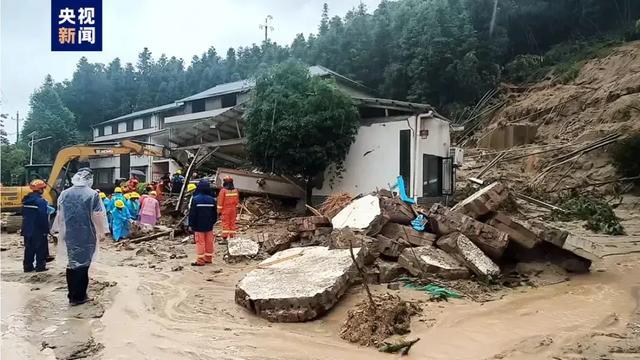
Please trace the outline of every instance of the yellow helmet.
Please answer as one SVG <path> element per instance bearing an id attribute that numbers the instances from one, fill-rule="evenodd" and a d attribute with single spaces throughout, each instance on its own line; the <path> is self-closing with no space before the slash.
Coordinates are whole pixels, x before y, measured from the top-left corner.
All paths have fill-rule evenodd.
<path id="1" fill-rule="evenodd" d="M 125 199 L 129 200 L 131 195 L 130 193 L 125 193 L 124 196 Z"/>
<path id="2" fill-rule="evenodd" d="M 179 168 L 177 171 L 176 169 L 176 174 L 181 175 L 182 173 L 182 172 Z"/>
<path id="3" fill-rule="evenodd" d="M 187 192 L 191 192 L 195 190 L 197 188 L 196 184 L 189 183 L 191 184 L 188 184 L 187 188 Z"/>
<path id="4" fill-rule="evenodd" d="M 130 198 L 132 199 L 136 199 L 140 198 L 140 197 L 139 193 L 135 192 L 131 192 L 133 193 L 130 193 Z"/>
<path id="5" fill-rule="evenodd" d="M 123 201 L 119 199 L 115 201 L 115 204 L 114 204 L 116 208 L 124 208 L 125 205 Z"/>
<path id="6" fill-rule="evenodd" d="M 122 193 L 122 188 L 120 187 L 116 187 L 114 190 L 115 193 Z"/>
<path id="7" fill-rule="evenodd" d="M 105 199 L 107 197 L 105 193 L 104 192 L 100 192 L 99 195 L 100 199 Z"/>

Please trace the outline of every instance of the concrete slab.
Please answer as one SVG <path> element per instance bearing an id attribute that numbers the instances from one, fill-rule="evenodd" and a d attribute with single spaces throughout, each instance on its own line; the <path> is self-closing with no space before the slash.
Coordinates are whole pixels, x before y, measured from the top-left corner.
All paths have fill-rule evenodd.
<path id="1" fill-rule="evenodd" d="M 286 249 L 290 247 L 292 242 L 297 239 L 297 233 L 290 232 L 286 234 L 275 234 L 264 239 L 262 243 L 262 247 L 267 253 L 272 254 Z"/>
<path id="2" fill-rule="evenodd" d="M 562 249 L 566 250 L 580 257 L 587 259 L 591 261 L 598 261 L 603 259 L 596 254 L 602 253 L 601 246 L 597 243 L 591 240 L 569 233 L 566 240 L 563 245 Z"/>
<path id="3" fill-rule="evenodd" d="M 542 240 L 538 237 L 537 233 L 532 230 L 530 225 L 520 221 L 516 220 L 501 212 L 498 212 L 486 223 L 508 234 L 510 240 L 518 243 L 526 248 L 532 248 Z"/>
<path id="4" fill-rule="evenodd" d="M 438 239 L 437 245 L 448 253 L 462 262 L 477 275 L 481 277 L 497 277 L 500 273 L 500 268 L 490 259 L 467 237 L 460 233 L 456 232 L 445 236 Z"/>
<path id="5" fill-rule="evenodd" d="M 437 275 L 447 279 L 457 279 L 468 278 L 470 274 L 469 270 L 457 260 L 442 250 L 431 246 L 407 248 L 402 251 L 397 263 L 414 276 L 420 276 Z"/>
<path id="6" fill-rule="evenodd" d="M 428 216 L 430 224 L 430 228 L 440 236 L 446 235 L 455 232 L 460 232 L 466 236 L 483 251 L 486 255 L 495 260 L 499 259 L 504 252 L 509 242 L 509 238 L 508 234 L 491 226 L 478 221 L 461 213 L 452 211 L 446 207 L 440 204 L 434 204 L 429 211 Z"/>
<path id="7" fill-rule="evenodd" d="M 252 257 L 258 254 L 259 248 L 259 244 L 252 240 L 244 238 L 229 238 L 227 243 L 229 256 L 234 257 L 239 257 L 243 256 L 248 257 Z"/>
<path id="8" fill-rule="evenodd" d="M 473 194 L 454 206 L 451 210 L 457 212 L 461 213 L 476 219 L 491 212 L 496 211 L 501 204 L 508 198 L 508 190 L 501 182 L 495 182 L 478 191 Z"/>
<path id="9" fill-rule="evenodd" d="M 403 274 L 405 273 L 405 269 L 396 262 L 387 261 L 379 259 L 376 259 L 375 265 L 379 272 L 379 283 L 389 283 L 395 280 Z"/>
<path id="10" fill-rule="evenodd" d="M 393 240 L 403 239 L 405 241 L 414 246 L 430 246 L 435 242 L 436 238 L 435 234 L 433 234 L 426 232 L 421 232 L 417 231 L 411 227 L 391 222 L 389 222 L 382 228 L 381 235 Z"/>
<path id="11" fill-rule="evenodd" d="M 367 195 L 353 201 L 331 219 L 332 224 L 335 229 L 339 229 L 347 227 L 357 229 L 366 229 L 381 213 L 380 202 L 377 196 Z"/>
<path id="12" fill-rule="evenodd" d="M 274 322 L 301 322 L 314 319 L 324 314 L 335 305 L 348 287 L 356 272 L 348 249 L 336 249 L 330 250 L 325 247 L 294 248 L 281 251 L 260 263 L 257 268 L 246 274 L 236 287 L 235 296 L 235 302 L 260 316 Z M 362 253 L 359 247 L 353 250 L 357 260 L 362 262 Z"/>

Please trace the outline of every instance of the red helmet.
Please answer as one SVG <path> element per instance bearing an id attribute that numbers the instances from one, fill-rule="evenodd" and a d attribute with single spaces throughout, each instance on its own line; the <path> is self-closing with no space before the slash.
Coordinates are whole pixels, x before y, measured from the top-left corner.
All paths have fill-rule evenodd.
<path id="1" fill-rule="evenodd" d="M 46 184 L 43 180 L 39 179 L 36 179 L 32 181 L 29 186 L 32 191 L 33 189 L 33 191 L 45 189 L 47 185 Z"/>
<path id="2" fill-rule="evenodd" d="M 228 183 L 233 182 L 233 178 L 229 175 L 228 175 L 223 178 L 223 183 Z"/>

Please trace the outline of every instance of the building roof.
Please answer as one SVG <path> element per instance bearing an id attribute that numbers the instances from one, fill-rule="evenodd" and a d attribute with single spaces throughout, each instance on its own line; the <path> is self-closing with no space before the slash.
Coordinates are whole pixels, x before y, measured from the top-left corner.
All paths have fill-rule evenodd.
<path id="1" fill-rule="evenodd" d="M 118 122 L 120 121 L 155 113 L 174 109 L 178 108 L 183 105 L 179 101 L 173 103 L 167 104 L 152 108 L 141 110 L 112 119 L 93 125 L 94 126 L 101 125 Z"/>
<path id="2" fill-rule="evenodd" d="M 243 80 L 228 83 L 220 84 L 196 94 L 190 96 L 177 101 L 179 102 L 183 102 L 196 100 L 228 94 L 230 93 L 241 92 L 249 90 L 254 86 L 255 82 L 249 79 Z M 369 90 L 365 86 L 357 82 L 320 65 L 309 66 L 309 71 L 312 76 L 334 76 L 339 81 L 350 84 L 352 86 L 366 90 Z"/>
<path id="3" fill-rule="evenodd" d="M 249 90 L 254 86 L 254 81 L 250 80 L 241 80 L 237 81 L 228 83 L 220 84 L 196 94 L 190 96 L 182 99 L 178 100 L 178 102 L 183 102 L 190 101 L 222 95 Z"/>

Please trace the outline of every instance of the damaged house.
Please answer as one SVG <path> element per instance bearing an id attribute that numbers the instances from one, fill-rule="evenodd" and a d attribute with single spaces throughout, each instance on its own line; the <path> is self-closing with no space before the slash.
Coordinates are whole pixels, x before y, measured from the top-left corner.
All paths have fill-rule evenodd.
<path id="1" fill-rule="evenodd" d="M 311 75 L 334 79 L 341 90 L 352 97 L 359 110 L 362 124 L 344 163 L 346 169 L 341 178 L 332 179 L 332 168 L 316 181 L 314 196 L 325 196 L 333 192 L 363 193 L 378 189 L 393 186 L 398 175 L 402 176 L 406 185 L 408 195 L 419 199 L 440 198 L 451 194 L 454 188 L 453 164 L 454 160 L 451 156 L 449 122 L 429 105 L 372 97 L 371 90 L 352 80 L 321 66 L 310 66 Z M 245 147 L 246 141 L 243 114 L 253 83 L 250 79 L 217 85 L 204 91 L 162 106 L 136 112 L 103 122 L 94 126 L 93 142 L 106 142 L 127 139 L 133 139 L 167 146 L 177 150 L 198 151 L 202 158 L 214 166 L 234 168 L 247 162 Z M 157 180 L 166 173 L 172 173 L 180 167 L 173 159 L 155 159 L 147 156 L 115 156 L 90 160 L 98 184 L 112 184 L 116 178 L 127 178 L 132 170 L 144 173 L 147 179 Z"/>

